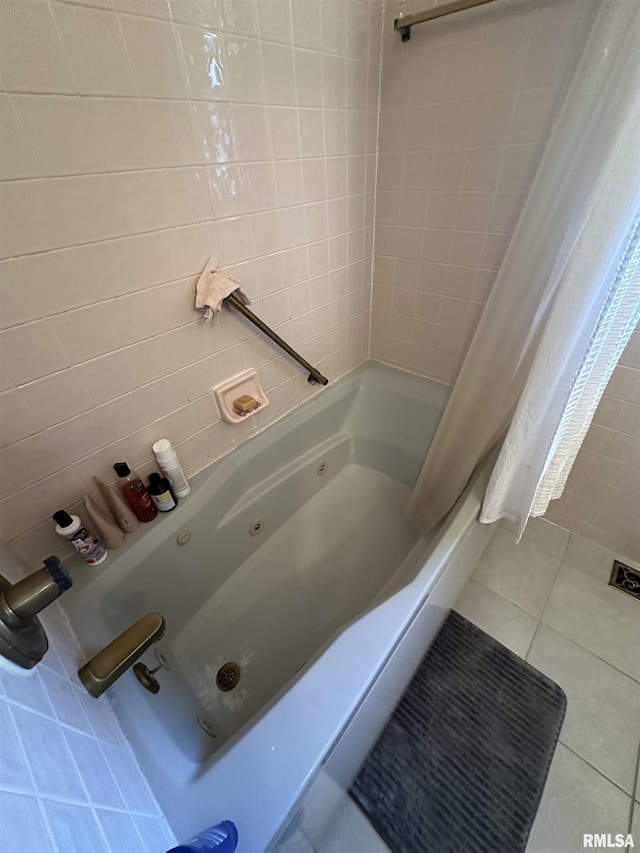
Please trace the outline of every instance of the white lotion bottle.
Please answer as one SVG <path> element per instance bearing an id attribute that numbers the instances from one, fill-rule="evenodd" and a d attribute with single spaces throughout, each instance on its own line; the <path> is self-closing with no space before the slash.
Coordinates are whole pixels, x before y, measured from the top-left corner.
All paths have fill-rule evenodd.
<path id="1" fill-rule="evenodd" d="M 53 518 L 56 522 L 56 533 L 64 538 L 72 544 L 82 559 L 90 565 L 96 566 L 107 560 L 108 552 L 103 546 L 84 525 L 79 517 L 75 515 L 71 515 L 64 510 L 58 510 L 53 514 Z"/>
<path id="2" fill-rule="evenodd" d="M 158 465 L 166 479 L 168 479 L 172 489 L 178 499 L 188 496 L 191 492 L 191 487 L 179 462 L 176 452 L 168 439 L 160 439 L 153 444 L 152 447 Z"/>

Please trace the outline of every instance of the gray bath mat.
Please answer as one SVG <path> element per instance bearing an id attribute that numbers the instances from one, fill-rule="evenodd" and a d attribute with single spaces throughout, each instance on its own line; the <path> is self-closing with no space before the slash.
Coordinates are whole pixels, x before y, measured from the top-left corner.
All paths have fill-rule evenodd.
<path id="1" fill-rule="evenodd" d="M 350 794 L 394 853 L 521 853 L 525 848 L 541 797 L 566 708 L 566 698 L 561 688 L 455 612 L 451 613 L 409 686 L 393 716 L 354 783 Z"/>

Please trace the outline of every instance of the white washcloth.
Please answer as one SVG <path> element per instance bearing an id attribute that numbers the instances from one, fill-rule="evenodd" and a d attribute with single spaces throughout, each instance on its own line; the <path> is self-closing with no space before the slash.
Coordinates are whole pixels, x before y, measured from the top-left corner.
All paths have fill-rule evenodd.
<path id="1" fill-rule="evenodd" d="M 195 309 L 206 309 L 204 319 L 208 321 L 221 310 L 223 300 L 231 294 L 235 292 L 238 298 L 246 305 L 250 305 L 250 300 L 243 292 L 237 282 L 225 274 L 219 271 L 217 257 L 211 256 L 197 282 Z"/>

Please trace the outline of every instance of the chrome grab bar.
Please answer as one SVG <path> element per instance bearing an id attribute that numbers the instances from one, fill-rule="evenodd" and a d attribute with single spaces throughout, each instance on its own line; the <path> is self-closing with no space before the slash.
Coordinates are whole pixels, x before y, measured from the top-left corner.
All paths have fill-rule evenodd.
<path id="1" fill-rule="evenodd" d="M 493 0 L 452 0 L 452 2 L 444 3 L 429 10 L 418 13 L 404 15 L 394 20 L 394 29 L 400 32 L 403 42 L 408 41 L 411 36 L 411 26 L 426 22 L 441 17 L 471 8 L 493 2 Z"/>
<path id="2" fill-rule="evenodd" d="M 325 377 L 290 346 L 274 331 L 261 320 L 233 293 L 224 299 L 224 302 L 232 306 L 256 326 L 275 343 L 309 372 L 308 383 L 327 385 L 329 380 Z"/>

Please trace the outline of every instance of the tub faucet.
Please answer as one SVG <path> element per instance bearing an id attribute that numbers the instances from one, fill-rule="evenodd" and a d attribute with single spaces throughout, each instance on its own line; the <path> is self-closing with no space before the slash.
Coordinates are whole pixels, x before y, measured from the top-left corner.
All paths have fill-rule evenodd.
<path id="1" fill-rule="evenodd" d="M 0 654 L 24 669 L 30 669 L 39 663 L 48 649 L 48 641 L 44 628 L 36 616 L 73 584 L 72 576 L 54 555 L 43 561 L 45 566 L 13 584 L 0 573 Z M 5 543 L 0 543 L 0 567 L 5 571 L 15 572 L 29 569 L 28 565 Z"/>
<path id="2" fill-rule="evenodd" d="M 145 615 L 130 626 L 82 666 L 78 671 L 78 675 L 83 685 L 92 696 L 97 698 L 105 691 L 154 643 L 161 639 L 165 633 L 165 621 L 161 614 L 153 612 Z"/>

